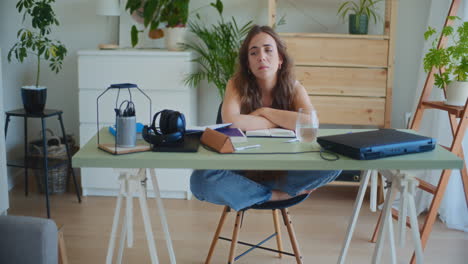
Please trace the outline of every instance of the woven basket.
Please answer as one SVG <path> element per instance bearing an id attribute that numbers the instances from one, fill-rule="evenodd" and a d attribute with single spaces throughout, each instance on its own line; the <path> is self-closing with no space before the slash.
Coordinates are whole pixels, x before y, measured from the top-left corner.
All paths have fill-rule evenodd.
<path id="1" fill-rule="evenodd" d="M 48 162 L 59 160 L 64 160 L 60 164 L 48 169 L 48 188 L 49 194 L 63 193 L 67 190 L 68 176 L 68 165 L 66 147 L 62 140 L 58 137 L 49 129 L 47 129 L 48 134 L 46 136 Z M 42 144 L 42 139 L 30 142 L 29 152 L 29 156 L 35 158 L 44 158 L 44 150 Z M 38 188 L 41 193 L 45 193 L 44 177 L 45 177 L 43 169 L 36 169 L 34 173 L 38 184 Z"/>

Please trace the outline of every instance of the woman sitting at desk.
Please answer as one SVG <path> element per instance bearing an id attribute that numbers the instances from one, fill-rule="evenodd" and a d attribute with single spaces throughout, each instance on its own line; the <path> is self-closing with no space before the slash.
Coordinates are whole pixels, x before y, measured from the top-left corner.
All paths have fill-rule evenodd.
<path id="1" fill-rule="evenodd" d="M 286 51 L 286 47 L 275 32 L 269 26 L 256 26 L 251 29 L 239 50 L 239 66 L 235 75 L 227 84 L 222 110 L 222 117 L 224 122 L 233 123 L 232 127 L 237 127 L 244 131 L 279 127 L 294 130 L 298 108 L 313 109 L 305 88 L 294 78 L 292 62 Z M 272 178 L 261 181 L 261 177 L 249 177 L 245 171 L 216 170 L 195 170 L 191 176 L 191 191 L 198 199 L 221 205 L 226 205 L 237 211 L 256 204 L 260 204 L 268 201 L 283 200 L 311 192 L 315 189 L 335 180 L 341 171 L 287 171 L 279 181 Z"/>

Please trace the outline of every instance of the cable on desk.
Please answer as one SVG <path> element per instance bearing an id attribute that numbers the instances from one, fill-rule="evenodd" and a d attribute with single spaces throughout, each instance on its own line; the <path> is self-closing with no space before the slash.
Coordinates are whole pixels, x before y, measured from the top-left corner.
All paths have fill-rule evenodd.
<path id="1" fill-rule="evenodd" d="M 205 149 L 210 151 L 213 152 L 224 155 L 273 155 L 294 154 L 315 153 L 320 153 L 320 157 L 324 160 L 329 161 L 334 161 L 339 160 L 339 156 L 335 153 L 322 148 L 318 151 L 309 151 L 289 152 L 244 152 L 238 153 L 240 152 L 228 153 L 218 153 L 218 152 L 203 144 L 201 144 Z"/>

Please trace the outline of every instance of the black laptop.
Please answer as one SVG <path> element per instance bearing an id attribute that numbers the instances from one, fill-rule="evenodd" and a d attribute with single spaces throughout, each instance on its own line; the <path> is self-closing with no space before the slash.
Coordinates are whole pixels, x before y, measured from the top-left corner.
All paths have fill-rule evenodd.
<path id="1" fill-rule="evenodd" d="M 325 149 L 354 159 L 365 160 L 369 160 L 392 156 L 429 151 L 433 150 L 436 144 L 436 140 L 432 138 L 418 135 L 393 129 L 381 129 L 377 130 L 318 137 L 317 142 Z"/>

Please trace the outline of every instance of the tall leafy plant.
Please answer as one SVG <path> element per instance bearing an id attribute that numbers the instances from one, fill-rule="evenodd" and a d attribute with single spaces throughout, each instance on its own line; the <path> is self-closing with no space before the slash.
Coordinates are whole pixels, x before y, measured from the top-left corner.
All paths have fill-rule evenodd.
<path id="1" fill-rule="evenodd" d="M 447 26 L 442 29 L 441 36 L 433 39 L 432 46 L 426 54 L 424 58 L 424 68 L 427 73 L 435 67 L 439 71 L 434 74 L 435 80 L 435 85 L 441 88 L 446 87 L 451 82 L 453 78 L 458 81 L 468 81 L 468 22 L 464 22 L 457 27 L 451 26 Z M 447 47 L 437 48 L 440 37 L 448 37 L 452 40 Z M 424 35 L 426 41 L 433 37 L 438 32 L 430 26 Z M 460 20 L 460 17 L 452 16 L 448 19 L 456 21 Z"/>
<path id="2" fill-rule="evenodd" d="M 21 28 L 17 33 L 18 40 L 9 51 L 7 58 L 10 63 L 13 56 L 17 60 L 22 63 L 29 55 L 37 57 L 37 68 L 35 84 L 38 88 L 40 80 L 41 60 L 49 61 L 49 68 L 57 73 L 61 70 L 64 58 L 67 54 L 67 50 L 61 42 L 52 40 L 49 37 L 52 31 L 52 26 L 58 26 L 59 24 L 54 11 L 51 5 L 56 0 L 21 0 L 17 3 L 16 7 L 19 13 L 23 13 L 23 24 L 26 19 L 30 19 L 33 30 L 26 28 Z"/>
<path id="3" fill-rule="evenodd" d="M 228 80 L 233 76 L 240 46 L 243 40 L 252 26 L 252 20 L 241 26 L 240 27 L 234 17 L 229 20 L 225 20 L 223 16 L 223 4 L 221 0 L 215 2 L 209 5 L 213 7 L 218 11 L 219 18 L 215 25 L 208 26 L 202 22 L 199 14 L 196 14 L 196 20 L 189 22 L 189 30 L 199 38 L 184 44 L 185 47 L 196 52 L 197 56 L 193 61 L 198 63 L 200 68 L 198 72 L 190 74 L 185 80 L 186 84 L 193 86 L 198 86 L 202 80 L 206 80 L 216 86 L 222 99 L 223 98 Z"/>

